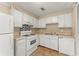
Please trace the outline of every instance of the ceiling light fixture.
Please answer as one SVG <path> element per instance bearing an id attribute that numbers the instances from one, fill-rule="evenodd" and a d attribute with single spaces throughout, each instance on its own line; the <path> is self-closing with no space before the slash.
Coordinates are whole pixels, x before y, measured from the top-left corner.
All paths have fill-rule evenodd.
<path id="1" fill-rule="evenodd" d="M 43 8 L 39 8 L 43 11 L 45 11 L 45 8 L 41 7 Z"/>

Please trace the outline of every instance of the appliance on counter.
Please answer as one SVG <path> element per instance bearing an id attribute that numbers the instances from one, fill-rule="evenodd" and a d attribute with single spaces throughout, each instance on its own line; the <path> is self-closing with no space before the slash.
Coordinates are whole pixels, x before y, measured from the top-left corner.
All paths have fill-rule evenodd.
<path id="1" fill-rule="evenodd" d="M 4 13 L 0 12 L 0 56 L 13 56 L 14 54 L 14 47 L 13 34 L 13 21 L 12 16 L 9 15 Z"/>

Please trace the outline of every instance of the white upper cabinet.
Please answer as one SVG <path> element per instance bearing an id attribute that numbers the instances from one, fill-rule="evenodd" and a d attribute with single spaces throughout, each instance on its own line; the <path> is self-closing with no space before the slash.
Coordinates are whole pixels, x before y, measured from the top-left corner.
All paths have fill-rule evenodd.
<path id="1" fill-rule="evenodd" d="M 33 19 L 34 19 L 31 15 L 30 17 L 30 25 L 33 25 Z"/>
<path id="2" fill-rule="evenodd" d="M 29 15 L 25 14 L 23 16 L 23 24 L 30 24 L 30 20 L 28 19 L 30 19 Z"/>
<path id="3" fill-rule="evenodd" d="M 58 21 L 57 16 L 54 16 L 52 17 L 53 23 L 58 23 Z"/>
<path id="4" fill-rule="evenodd" d="M 45 22 L 47 23 L 45 24 L 49 24 L 53 23 L 53 18 L 51 17 L 47 17 Z"/>
<path id="5" fill-rule="evenodd" d="M 46 28 L 46 24 L 45 19 L 39 19 L 39 23 L 38 28 Z"/>
<path id="6" fill-rule="evenodd" d="M 58 18 L 59 27 L 72 27 L 72 18 L 71 13 L 66 13 L 68 14 L 59 15 Z"/>
<path id="7" fill-rule="evenodd" d="M 26 24 L 33 25 L 33 17 L 27 14 L 24 14 L 23 17 L 23 24 Z"/>
<path id="8" fill-rule="evenodd" d="M 49 17 L 37 20 L 33 18 L 27 17 L 29 18 L 33 21 L 29 21 L 32 23 L 34 29 L 35 28 L 46 28 L 46 24 L 49 24 L 58 23 L 58 27 L 63 28 L 64 27 L 68 28 L 66 27 L 72 27 L 72 20 L 71 13 L 68 13 L 64 14 L 56 16 Z M 27 22 L 29 22 L 28 20 Z"/>
<path id="9" fill-rule="evenodd" d="M 49 17 L 45 19 L 46 21 L 45 20 L 46 24 L 57 23 L 58 23 L 58 21 L 57 16 L 51 16 L 53 17 Z"/>
<path id="10" fill-rule="evenodd" d="M 65 27 L 72 27 L 72 18 L 71 13 L 67 13 L 69 14 L 65 14 Z"/>
<path id="11" fill-rule="evenodd" d="M 39 22 L 39 20 L 35 18 L 33 18 L 33 28 L 38 28 Z"/>
<path id="12" fill-rule="evenodd" d="M 20 12 L 20 11 L 13 9 L 12 14 L 14 21 L 14 26 L 17 27 L 21 27 L 22 25 L 23 13 Z"/>
<path id="13" fill-rule="evenodd" d="M 64 19 L 65 21 L 64 15 L 59 15 L 58 18 L 58 23 L 59 23 L 58 27 L 64 27 Z"/>

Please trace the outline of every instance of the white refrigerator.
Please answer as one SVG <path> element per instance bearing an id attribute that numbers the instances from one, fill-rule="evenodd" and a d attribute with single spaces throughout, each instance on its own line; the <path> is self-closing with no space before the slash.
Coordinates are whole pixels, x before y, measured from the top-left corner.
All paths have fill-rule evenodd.
<path id="1" fill-rule="evenodd" d="M 13 33 L 13 21 L 12 16 L 9 15 L 5 13 L 0 12 L 0 56 L 13 56 L 14 54 L 14 46 Z"/>

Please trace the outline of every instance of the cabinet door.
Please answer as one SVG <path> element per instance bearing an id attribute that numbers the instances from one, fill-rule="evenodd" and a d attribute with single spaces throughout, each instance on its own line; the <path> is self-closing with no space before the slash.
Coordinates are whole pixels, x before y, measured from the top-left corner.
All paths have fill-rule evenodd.
<path id="1" fill-rule="evenodd" d="M 50 24 L 53 23 L 53 17 L 49 17 L 45 19 L 46 24 Z"/>
<path id="2" fill-rule="evenodd" d="M 40 45 L 44 46 L 49 48 L 50 44 L 50 39 L 48 37 L 44 36 L 40 36 Z"/>
<path id="3" fill-rule="evenodd" d="M 66 26 L 64 24 L 64 19 L 65 21 L 64 15 L 59 15 L 58 17 L 58 21 L 59 25 L 57 26 L 62 27 Z"/>
<path id="4" fill-rule="evenodd" d="M 39 18 L 39 23 L 38 27 L 41 28 L 42 24 L 40 19 Z"/>
<path id="5" fill-rule="evenodd" d="M 72 27 L 72 20 L 71 13 L 67 13 L 69 14 L 65 14 L 65 27 Z"/>
<path id="6" fill-rule="evenodd" d="M 14 23 L 15 27 L 21 27 L 22 26 L 22 22 L 23 14 L 21 12 L 14 9 L 12 14 L 14 19 Z"/>
<path id="7" fill-rule="evenodd" d="M 53 23 L 58 23 L 58 21 L 57 16 L 53 16 L 52 19 L 53 19 Z"/>
<path id="8" fill-rule="evenodd" d="M 76 55 L 79 56 L 79 36 L 77 36 L 75 40 L 76 40 Z"/>
<path id="9" fill-rule="evenodd" d="M 39 19 L 39 28 L 46 28 L 46 23 L 44 19 Z"/>
<path id="10" fill-rule="evenodd" d="M 59 51 L 62 53 L 69 55 L 74 55 L 74 39 L 72 38 L 63 38 L 59 39 Z"/>
<path id="11" fill-rule="evenodd" d="M 29 25 L 33 25 L 33 21 L 32 23 L 33 17 L 29 15 L 28 20 L 29 21 Z"/>
<path id="12" fill-rule="evenodd" d="M 37 46 L 39 46 L 39 39 L 38 35 L 35 35 L 35 38 L 37 42 Z"/>
<path id="13" fill-rule="evenodd" d="M 29 16 L 30 15 L 24 14 L 23 15 L 23 24 L 29 24 L 30 23 Z"/>
<path id="14" fill-rule="evenodd" d="M 25 41 L 23 40 L 18 40 L 16 43 L 16 56 L 25 56 L 25 51 L 26 53 L 25 48 L 26 48 L 25 45 Z"/>
<path id="15" fill-rule="evenodd" d="M 58 50 L 58 37 L 57 36 L 53 36 L 53 38 L 51 35 L 50 42 L 50 48 L 56 50 Z"/>
<path id="16" fill-rule="evenodd" d="M 3 34 L 5 35 L 0 35 L 0 56 L 13 56 L 14 54 L 14 47 L 13 44 L 14 46 L 13 42 L 14 43 L 13 39 L 13 35 L 11 34 Z"/>
<path id="17" fill-rule="evenodd" d="M 46 24 L 45 19 L 43 19 L 41 20 L 42 26 L 41 24 L 42 28 L 46 28 Z"/>
<path id="18" fill-rule="evenodd" d="M 5 14 L 0 12 L 0 34 L 6 33 L 10 33 L 10 29 L 11 27 L 10 28 L 11 24 L 10 23 L 11 19 L 9 15 Z"/>
<path id="19" fill-rule="evenodd" d="M 32 26 L 33 24 L 33 17 L 31 17 L 30 22 Z"/>
<path id="20" fill-rule="evenodd" d="M 39 22 L 39 20 L 35 18 L 33 18 L 33 28 L 38 28 Z"/>
<path id="21" fill-rule="evenodd" d="M 33 25 L 33 17 L 29 15 L 25 14 L 23 16 L 23 24 L 26 24 Z"/>

